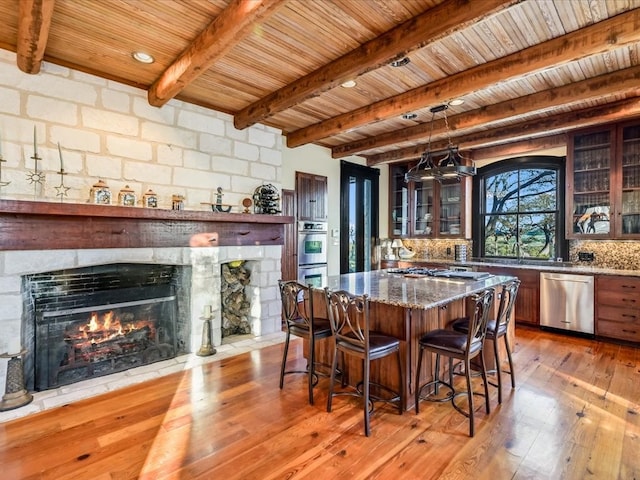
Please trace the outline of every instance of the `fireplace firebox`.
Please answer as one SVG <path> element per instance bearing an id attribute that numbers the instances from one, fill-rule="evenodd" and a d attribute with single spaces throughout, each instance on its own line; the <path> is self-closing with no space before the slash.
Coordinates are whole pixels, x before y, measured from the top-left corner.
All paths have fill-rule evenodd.
<path id="1" fill-rule="evenodd" d="M 179 320 L 179 307 L 188 303 L 179 299 L 185 293 L 180 281 L 180 267 L 170 265 L 114 264 L 25 276 L 25 310 L 32 319 L 33 357 L 28 363 L 32 364 L 32 388 L 39 391 L 58 387 L 90 378 L 111 374 L 173 357 L 186 351 L 185 341 L 189 334 Z"/>

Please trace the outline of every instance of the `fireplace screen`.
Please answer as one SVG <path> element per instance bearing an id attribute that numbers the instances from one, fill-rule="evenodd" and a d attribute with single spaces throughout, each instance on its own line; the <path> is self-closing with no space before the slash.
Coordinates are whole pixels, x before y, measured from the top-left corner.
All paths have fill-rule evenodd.
<path id="1" fill-rule="evenodd" d="M 123 265 L 93 267 L 40 275 L 29 278 L 30 294 L 29 299 L 33 299 L 34 338 L 33 347 L 33 388 L 40 391 L 66 385 L 86 379 L 110 374 L 174 357 L 184 351 L 184 336 L 186 332 L 181 326 L 179 311 L 181 305 L 179 284 L 176 280 L 175 267 L 150 265 Z"/>
<path id="2" fill-rule="evenodd" d="M 175 356 L 176 347 L 172 327 L 172 321 L 161 321 L 171 317 L 175 298 L 171 296 L 162 298 L 54 312 L 45 312 L 42 316 L 43 321 L 38 336 L 45 344 L 36 346 L 40 352 L 40 363 L 36 369 L 36 381 L 38 389 L 51 388 L 89 378 L 118 372 Z"/>

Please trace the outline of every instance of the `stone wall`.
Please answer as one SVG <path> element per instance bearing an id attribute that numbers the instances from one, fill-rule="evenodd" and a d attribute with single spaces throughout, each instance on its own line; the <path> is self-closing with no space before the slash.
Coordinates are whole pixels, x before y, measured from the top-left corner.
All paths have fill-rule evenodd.
<path id="1" fill-rule="evenodd" d="M 65 202 L 83 203 L 88 201 L 91 186 L 101 178 L 112 190 L 112 203 L 117 203 L 117 192 L 127 184 L 140 198 L 150 187 L 158 194 L 160 208 L 170 208 L 172 194 L 184 195 L 186 209 L 201 210 L 211 208 L 200 202 L 211 203 L 216 202 L 216 188 L 222 187 L 224 203 L 238 205 L 233 211 L 239 212 L 242 199 L 251 196 L 258 185 L 269 183 L 280 189 L 282 161 L 282 137 L 279 130 L 259 125 L 241 131 L 235 129 L 230 115 L 175 100 L 160 108 L 149 106 L 145 91 L 45 62 L 39 75 L 29 75 L 22 72 L 16 66 L 15 53 L 0 50 L 0 152 L 5 161 L 2 165 L 2 180 L 12 182 L 0 190 L 0 197 L 6 199 L 59 201 L 55 187 L 60 184 L 60 160 L 57 144 L 60 143 L 65 171 L 64 184 L 70 188 Z M 34 169 L 34 126 L 36 130 L 40 170 L 44 173 L 44 183 L 35 187 L 25 176 Z"/>
<path id="2" fill-rule="evenodd" d="M 281 190 L 282 162 L 282 136 L 279 130 L 259 125 L 240 131 L 235 129 L 230 115 L 175 100 L 160 108 L 149 106 L 145 91 L 45 62 L 39 75 L 28 75 L 16 68 L 16 54 L 0 49 L 0 153 L 6 162 L 2 162 L 2 181 L 12 183 L 0 188 L 0 198 L 41 201 L 58 201 L 61 162 L 58 150 L 59 142 L 65 171 L 64 184 L 70 189 L 63 203 L 87 203 L 92 185 L 102 178 L 112 190 L 112 203 L 117 204 L 117 192 L 127 184 L 140 199 L 149 188 L 157 192 L 159 208 L 170 208 L 172 195 L 184 195 L 186 210 L 208 210 L 215 201 L 218 186 L 223 190 L 223 203 L 239 205 L 232 210 L 240 213 L 242 198 L 251 197 L 258 186 L 268 183 Z M 180 255 L 168 263 L 193 265 L 193 283 L 211 285 L 211 275 L 219 270 L 218 262 L 237 259 L 248 254 L 244 248 L 206 249 L 168 249 L 118 249 L 100 250 L 100 238 L 95 238 L 96 250 L 41 252 L 0 252 L 0 330 L 0 352 L 6 352 L 20 335 L 21 307 L 21 275 L 25 273 L 106 262 L 147 261 L 163 255 Z M 248 258 L 261 261 L 260 274 L 256 276 L 255 293 L 261 299 L 256 307 L 261 323 L 255 327 L 257 334 L 273 331 L 280 327 L 280 307 L 277 290 L 280 266 L 281 247 L 266 247 L 249 253 Z M 198 326 L 203 305 L 212 303 L 211 290 L 202 288 L 193 292 L 191 313 Z M 28 182 L 27 174 L 34 169 L 34 126 L 37 135 L 38 167 L 45 177 L 42 184 Z M 4 391 L 5 361 L 0 361 L 0 390 Z M 193 328 L 192 348 L 199 343 L 200 328 Z M 214 340 L 220 341 L 219 330 L 213 332 Z"/>

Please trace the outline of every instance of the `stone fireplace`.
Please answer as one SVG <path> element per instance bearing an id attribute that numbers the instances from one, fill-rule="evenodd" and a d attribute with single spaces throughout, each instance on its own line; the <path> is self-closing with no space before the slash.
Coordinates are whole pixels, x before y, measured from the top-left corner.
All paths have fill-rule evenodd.
<path id="1" fill-rule="evenodd" d="M 111 355 L 113 350 L 149 350 L 142 356 L 150 360 L 166 355 L 194 355 L 201 348 L 205 313 L 211 324 L 211 342 L 215 347 L 222 343 L 222 266 L 239 264 L 251 266 L 243 292 L 249 307 L 242 321 L 250 327 L 250 335 L 258 338 L 281 330 L 281 308 L 278 292 L 284 225 L 294 220 L 284 216 L 161 210 L 138 208 L 0 200 L 0 223 L 6 235 L 0 236 L 0 293 L 3 307 L 0 311 L 0 352 L 17 353 L 22 347 L 27 380 L 35 386 L 35 373 L 44 368 L 34 362 L 34 349 L 45 337 L 58 336 L 54 343 L 63 350 L 72 344 L 79 355 L 71 360 L 64 353 L 54 361 L 54 370 L 73 363 L 82 369 L 88 354 L 95 353 L 98 360 Z M 113 325 L 105 326 L 105 315 L 120 315 L 125 320 L 153 313 L 164 317 L 175 311 L 175 324 L 143 324 L 137 331 L 125 330 L 117 342 L 103 341 L 106 350 L 88 350 L 79 341 L 83 333 L 77 330 L 92 323 L 101 324 L 103 329 L 115 330 Z M 51 272 L 76 275 L 80 279 L 86 272 L 107 272 L 107 282 L 117 282 L 114 291 L 100 287 L 102 299 L 85 303 L 93 294 L 91 290 L 75 295 L 75 283 L 62 280 L 46 284 Z M 46 286 L 37 292 L 62 293 L 57 300 L 46 299 L 47 307 L 38 311 L 30 281 L 39 279 Z M 159 286 L 150 281 L 151 292 L 141 297 L 128 295 L 146 280 L 149 271 L 156 272 L 160 280 L 170 274 L 172 279 Z M 51 320 L 54 326 L 39 339 L 34 318 Z M 7 361 L 0 361 L 0 393 L 5 389 Z M 105 358 L 101 369 L 112 359 Z M 133 273 L 140 266 L 144 273 Z"/>
<path id="2" fill-rule="evenodd" d="M 183 348 L 186 353 L 195 354 L 202 343 L 203 312 L 208 305 L 212 305 L 212 343 L 219 346 L 222 340 L 221 298 L 221 264 L 240 260 L 252 262 L 251 282 L 245 289 L 251 300 L 250 320 L 252 335 L 259 336 L 279 331 L 281 327 L 280 306 L 277 290 L 277 281 L 280 275 L 280 263 L 281 247 L 277 245 L 251 246 L 190 248 L 186 247 L 162 248 L 98 249 L 19 251 L 2 251 L 2 271 L 0 283 L 10 294 L 3 298 L 12 300 L 2 307 L 14 318 L 0 321 L 5 338 L 4 350 L 16 350 L 20 344 L 27 348 L 34 343 L 33 336 L 35 332 L 26 327 L 29 313 L 25 310 L 23 284 L 25 277 L 44 272 L 128 263 L 133 264 L 181 266 L 184 270 L 182 277 L 190 292 L 188 300 L 182 310 L 187 322 Z M 0 392 L 5 390 L 6 362 L 0 372 Z"/>

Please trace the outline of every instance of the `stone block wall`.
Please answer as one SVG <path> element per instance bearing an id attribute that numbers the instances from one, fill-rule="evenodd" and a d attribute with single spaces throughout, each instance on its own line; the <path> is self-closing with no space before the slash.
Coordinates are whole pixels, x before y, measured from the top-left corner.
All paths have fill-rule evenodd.
<path id="1" fill-rule="evenodd" d="M 172 194 L 185 195 L 185 209 L 206 211 L 216 200 L 217 187 L 223 188 L 223 203 L 237 205 L 233 211 L 240 212 L 242 199 L 250 197 L 260 184 L 269 183 L 281 190 L 282 162 L 282 139 L 280 130 L 258 125 L 240 131 L 235 129 L 230 115 L 175 100 L 160 108 L 148 105 L 146 91 L 45 62 L 39 75 L 28 75 L 17 69 L 15 53 L 0 50 L 0 152 L 3 158 L 2 180 L 12 182 L 0 190 L 0 198 L 45 201 L 60 201 L 56 187 L 60 185 L 60 159 L 58 142 L 62 153 L 65 186 L 70 188 L 64 202 L 87 203 L 92 185 L 102 178 L 112 191 L 112 204 L 117 204 L 118 191 L 126 185 L 135 190 L 139 201 L 150 187 L 159 195 L 159 208 L 170 208 Z M 45 176 L 42 185 L 29 182 L 27 174 L 34 171 L 34 127 L 39 157 L 38 168 Z"/>

